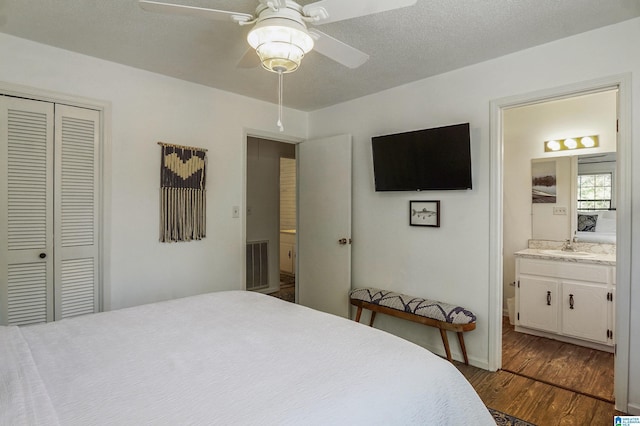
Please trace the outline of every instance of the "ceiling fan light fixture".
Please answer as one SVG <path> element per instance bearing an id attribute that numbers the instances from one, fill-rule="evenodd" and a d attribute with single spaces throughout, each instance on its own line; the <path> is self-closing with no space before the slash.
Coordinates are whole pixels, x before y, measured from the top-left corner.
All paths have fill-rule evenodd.
<path id="1" fill-rule="evenodd" d="M 264 68 L 270 71 L 288 73 L 295 71 L 299 66 L 304 55 L 313 48 L 314 42 L 303 24 L 293 20 L 278 18 L 271 18 L 258 22 L 247 36 L 247 41 L 256 51 Z"/>

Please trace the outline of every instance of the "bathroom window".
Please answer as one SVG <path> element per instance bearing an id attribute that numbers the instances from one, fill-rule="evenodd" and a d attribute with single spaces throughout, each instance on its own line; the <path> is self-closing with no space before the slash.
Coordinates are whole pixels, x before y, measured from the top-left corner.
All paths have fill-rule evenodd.
<path id="1" fill-rule="evenodd" d="M 599 173 L 597 174 L 582 174 L 578 176 L 578 210 L 607 210 L 612 208 L 612 173 Z"/>

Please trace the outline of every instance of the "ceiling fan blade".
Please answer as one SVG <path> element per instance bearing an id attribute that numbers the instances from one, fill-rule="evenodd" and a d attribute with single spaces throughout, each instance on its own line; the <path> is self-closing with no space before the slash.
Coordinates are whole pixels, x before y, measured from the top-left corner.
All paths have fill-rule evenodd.
<path id="1" fill-rule="evenodd" d="M 253 16 L 249 14 L 236 12 L 203 8 L 151 1 L 149 0 L 139 0 L 139 4 L 141 8 L 147 11 L 168 14 L 197 17 L 215 20 L 241 22 L 245 22 L 253 19 Z"/>
<path id="2" fill-rule="evenodd" d="M 256 52 L 253 48 L 249 48 L 237 64 L 237 68 L 254 68 L 260 66 L 260 59 Z"/>
<path id="3" fill-rule="evenodd" d="M 323 0 L 309 4 L 303 7 L 303 12 L 306 16 L 317 17 L 319 18 L 318 22 L 313 23 L 318 25 L 329 23 L 378 13 L 410 6 L 415 4 L 417 0 L 351 0 L 347 1 L 343 0 Z"/>
<path id="4" fill-rule="evenodd" d="M 362 65 L 369 59 L 369 55 L 328 35 L 315 29 L 309 29 L 309 32 L 314 40 L 314 46 L 313 50 L 349 68 L 356 68 Z"/>

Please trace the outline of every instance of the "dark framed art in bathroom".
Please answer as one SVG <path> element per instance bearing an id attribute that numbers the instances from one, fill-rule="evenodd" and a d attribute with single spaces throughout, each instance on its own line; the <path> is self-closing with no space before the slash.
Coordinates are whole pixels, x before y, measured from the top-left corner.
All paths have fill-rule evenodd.
<path id="1" fill-rule="evenodd" d="M 440 200 L 424 200 L 426 201 L 410 200 L 409 221 L 410 226 L 440 227 Z"/>

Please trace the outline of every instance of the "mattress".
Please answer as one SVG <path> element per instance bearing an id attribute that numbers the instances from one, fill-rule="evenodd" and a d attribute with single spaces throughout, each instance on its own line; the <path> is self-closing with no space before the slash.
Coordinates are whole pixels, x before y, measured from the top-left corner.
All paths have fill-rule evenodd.
<path id="1" fill-rule="evenodd" d="M 601 243 L 612 244 L 616 244 L 616 232 L 592 232 L 576 231 L 576 237 L 578 242 Z"/>
<path id="2" fill-rule="evenodd" d="M 472 387 L 453 365 L 414 344 L 392 335 L 348 320 L 252 292 L 233 291 L 208 294 L 25 327 L 0 327 L 0 424 L 92 425 L 165 424 L 269 425 L 360 424 L 455 424 L 494 425 L 492 418 Z"/>

